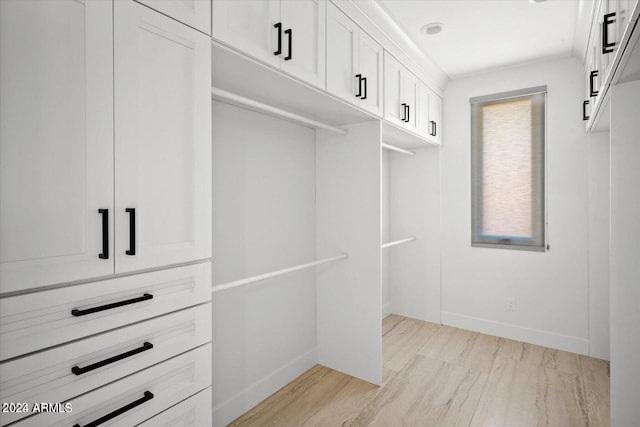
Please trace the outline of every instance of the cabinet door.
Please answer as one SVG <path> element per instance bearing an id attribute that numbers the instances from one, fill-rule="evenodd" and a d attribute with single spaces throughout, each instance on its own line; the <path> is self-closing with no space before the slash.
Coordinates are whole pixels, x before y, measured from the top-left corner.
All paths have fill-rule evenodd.
<path id="1" fill-rule="evenodd" d="M 407 113 L 407 120 L 405 123 L 405 128 L 412 131 L 417 132 L 417 121 L 416 114 L 418 94 L 418 79 L 413 74 L 403 67 L 402 72 L 402 94 L 403 101 L 401 102 L 408 104 Z"/>
<path id="2" fill-rule="evenodd" d="M 273 55 L 277 48 L 278 30 L 273 26 L 280 21 L 280 0 L 212 0 L 212 37 L 256 58 L 275 66 L 279 66 L 280 61 L 279 56 Z"/>
<path id="3" fill-rule="evenodd" d="M 402 82 L 403 66 L 393 57 L 385 52 L 384 59 L 384 118 L 390 122 L 400 126 L 404 127 L 404 121 L 405 113 L 404 108 L 401 104 L 403 103 Z"/>
<path id="4" fill-rule="evenodd" d="M 306 82 L 325 89 L 325 32 L 326 0 L 281 0 L 281 21 L 283 26 L 282 43 L 283 54 L 279 56 L 281 63 L 282 70 L 295 76 Z M 290 35 L 285 32 L 291 30 Z"/>
<path id="5" fill-rule="evenodd" d="M 209 37 L 134 2 L 114 2 L 115 78 L 115 181 L 116 273 L 172 264 L 210 257 L 211 226 L 211 116 L 210 81 L 211 51 Z"/>
<path id="6" fill-rule="evenodd" d="M 435 93 L 431 92 L 429 98 L 429 121 L 434 123 L 430 123 L 429 132 L 428 138 L 437 144 L 441 144 L 442 140 L 442 101 L 440 97 Z"/>
<path id="7" fill-rule="evenodd" d="M 80 2 L 72 0 L 56 0 L 35 2 L 19 0 L 1 0 L 0 8 L 0 293 L 10 292 L 113 273 L 113 244 L 106 246 L 103 259 L 98 256 L 103 253 L 102 214 L 97 210 L 107 209 L 108 230 L 107 243 L 111 241 L 113 226 L 113 138 L 112 21 L 111 2 Z"/>
<path id="8" fill-rule="evenodd" d="M 383 104 L 382 72 L 383 64 L 383 47 L 362 30 L 360 30 L 358 40 L 358 61 L 359 65 L 358 70 L 366 80 L 366 98 L 361 99 L 361 106 L 367 110 L 379 116 L 382 116 Z"/>
<path id="9" fill-rule="evenodd" d="M 418 103 L 416 111 L 417 129 L 418 134 L 426 138 L 430 138 L 430 134 L 432 130 L 432 126 L 429 122 L 429 105 L 431 90 L 424 83 L 420 82 L 419 84 Z"/>
<path id="10" fill-rule="evenodd" d="M 135 0 L 146 5 L 183 23 L 199 30 L 211 36 L 211 0 Z"/>
<path id="11" fill-rule="evenodd" d="M 355 77 L 358 72 L 356 67 L 358 42 L 358 26 L 331 3 L 327 4 L 327 53 L 326 57 L 327 73 L 327 91 L 351 103 L 359 104 L 357 96 L 359 79 Z"/>

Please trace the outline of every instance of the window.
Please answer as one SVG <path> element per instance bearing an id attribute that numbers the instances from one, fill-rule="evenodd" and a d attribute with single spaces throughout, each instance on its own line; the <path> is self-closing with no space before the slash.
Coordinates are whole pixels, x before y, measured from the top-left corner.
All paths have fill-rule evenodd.
<path id="1" fill-rule="evenodd" d="M 471 98 L 471 138 L 472 246 L 545 251 L 545 108 L 546 86 L 510 92 Z"/>

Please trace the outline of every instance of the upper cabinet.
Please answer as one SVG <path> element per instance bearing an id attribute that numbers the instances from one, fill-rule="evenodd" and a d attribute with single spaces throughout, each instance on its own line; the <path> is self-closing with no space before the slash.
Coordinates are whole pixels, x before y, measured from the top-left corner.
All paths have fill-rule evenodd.
<path id="1" fill-rule="evenodd" d="M 115 183 L 116 273 L 201 259 L 210 258 L 211 214 L 211 71 L 210 37 L 133 2 L 115 1 L 114 6 L 115 74 Z"/>
<path id="2" fill-rule="evenodd" d="M 436 144 L 441 144 L 442 139 L 441 135 L 442 129 L 441 117 L 442 103 L 441 98 L 424 83 L 420 81 L 419 86 L 417 117 L 417 124 L 418 134 Z"/>
<path id="3" fill-rule="evenodd" d="M 113 273 L 113 247 L 110 243 L 113 233 L 113 79 L 112 6 L 110 2 L 80 2 L 73 0 L 30 2 L 19 0 L 1 0 L 0 6 L 0 143 L 0 292 L 5 293 L 47 284 L 72 281 Z"/>
<path id="4" fill-rule="evenodd" d="M 382 96 L 383 92 L 382 70 L 383 66 L 383 49 L 379 44 L 336 7 L 331 3 L 327 5 L 327 90 L 331 93 L 378 116 L 382 116 L 383 110 Z"/>
<path id="5" fill-rule="evenodd" d="M 211 36 L 211 0 L 135 0 L 146 5 L 153 9 L 207 34 Z"/>
<path id="6" fill-rule="evenodd" d="M 92 278 L 121 272 L 178 263 L 210 257 L 210 137 L 210 40 L 206 35 L 133 1 L 93 1 L 57 0 L 35 2 L 4 0 L 0 1 L 0 211 L 0 294 L 37 287 Z"/>
<path id="7" fill-rule="evenodd" d="M 280 69 L 308 83 L 323 88 L 325 87 L 325 34 L 326 0 L 267 0 L 263 1 L 245 0 L 214 0 L 212 4 L 212 37 L 256 58 Z"/>
<path id="8" fill-rule="evenodd" d="M 385 51 L 384 60 L 384 118 L 390 122 L 402 127 L 413 132 L 417 132 L 417 121 L 418 79 L 403 65 L 392 56 Z"/>

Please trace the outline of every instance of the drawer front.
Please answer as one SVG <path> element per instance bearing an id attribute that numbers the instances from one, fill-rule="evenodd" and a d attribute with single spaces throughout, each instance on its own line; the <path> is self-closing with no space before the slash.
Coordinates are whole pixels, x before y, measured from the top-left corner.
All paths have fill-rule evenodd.
<path id="1" fill-rule="evenodd" d="M 0 361 L 109 330 L 211 300 L 211 263 L 193 265 L 46 291 L 0 299 Z"/>
<path id="2" fill-rule="evenodd" d="M 209 387 L 199 393 L 140 424 L 140 426 L 147 427 L 201 427 L 212 426 L 212 389 Z"/>
<path id="3" fill-rule="evenodd" d="M 211 303 L 184 310 L 109 332 L 0 364 L 0 394 L 2 402 L 56 402 L 68 400 L 113 381 L 141 370 L 186 351 L 211 341 Z M 17 420 L 31 414 L 27 413 L 3 413 L 0 426 Z"/>
<path id="4" fill-rule="evenodd" d="M 66 402 L 69 412 L 40 413 L 18 422 L 15 426 L 26 427 L 40 427 L 44 426 L 57 427 L 85 426 L 101 419 L 104 425 L 123 427 L 131 427 L 144 421 L 211 385 L 211 343 L 203 346 L 95 390 Z"/>

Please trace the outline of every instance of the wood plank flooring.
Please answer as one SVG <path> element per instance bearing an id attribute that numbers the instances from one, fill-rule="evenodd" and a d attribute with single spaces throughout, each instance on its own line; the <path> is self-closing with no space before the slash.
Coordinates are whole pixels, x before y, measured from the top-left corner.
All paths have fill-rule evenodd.
<path id="1" fill-rule="evenodd" d="M 391 315 L 383 320 L 383 385 L 378 387 L 325 367 L 317 365 L 230 424 L 234 427 L 255 426 L 275 426 L 279 427 L 320 426 L 440 427 L 459 426 L 488 427 L 526 427 L 530 426 L 569 427 L 609 427 L 609 363 L 601 360 L 515 341 Z"/>

